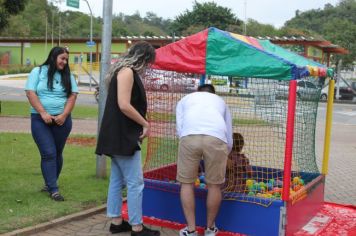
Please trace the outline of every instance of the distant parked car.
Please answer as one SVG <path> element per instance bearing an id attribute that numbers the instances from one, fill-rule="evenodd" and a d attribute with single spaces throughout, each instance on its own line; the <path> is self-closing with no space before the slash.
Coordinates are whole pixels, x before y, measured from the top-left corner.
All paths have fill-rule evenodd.
<path id="1" fill-rule="evenodd" d="M 356 90 L 356 82 L 350 82 L 351 87 L 348 86 L 344 81 L 340 81 L 339 84 L 339 90 L 340 100 L 353 100 L 356 95 L 352 90 L 353 89 L 355 92 Z M 320 97 L 320 100 L 326 101 L 328 97 L 328 93 L 329 87 L 328 85 L 322 89 Z M 336 98 L 337 86 L 336 82 L 335 84 L 334 94 L 334 98 Z M 352 87 L 352 89 L 350 88 Z"/>
<path id="2" fill-rule="evenodd" d="M 150 75 L 145 78 L 145 86 L 147 90 L 165 91 L 180 92 L 192 91 L 196 91 L 199 85 L 199 81 L 200 81 L 198 76 L 187 74 L 181 74 L 177 75 L 176 73 L 172 72 L 172 74 L 166 74 L 162 75 L 160 74 L 154 75 Z"/>
<path id="3" fill-rule="evenodd" d="M 311 100 L 318 99 L 319 89 L 315 84 L 309 81 L 303 80 L 297 82 L 297 97 L 303 100 Z M 289 86 L 286 82 L 277 86 L 276 97 L 279 98 L 288 98 L 289 90 Z"/>

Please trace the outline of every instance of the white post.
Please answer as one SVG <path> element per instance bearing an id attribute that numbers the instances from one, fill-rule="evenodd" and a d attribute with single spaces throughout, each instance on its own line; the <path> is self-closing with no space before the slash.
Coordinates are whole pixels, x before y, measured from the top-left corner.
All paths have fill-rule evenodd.
<path id="1" fill-rule="evenodd" d="M 91 8 L 87 0 L 83 0 L 87 3 L 90 13 L 91 17 L 90 22 L 90 46 L 89 44 L 90 50 L 90 70 L 89 87 L 89 91 L 91 91 L 92 86 L 91 81 L 92 83 L 92 49 L 94 45 L 92 45 L 93 39 L 93 34 L 92 30 L 93 26 L 93 16 Z"/>

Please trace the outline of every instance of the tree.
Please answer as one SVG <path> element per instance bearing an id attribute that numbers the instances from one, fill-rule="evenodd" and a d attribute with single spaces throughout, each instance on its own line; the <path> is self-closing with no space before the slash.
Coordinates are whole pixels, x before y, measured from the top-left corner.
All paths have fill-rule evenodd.
<path id="1" fill-rule="evenodd" d="M 25 9 L 25 6 L 27 2 L 27 0 L 0 0 L 0 32 L 5 28 L 7 27 L 9 23 L 8 18 L 12 15 L 16 15 Z"/>
<path id="2" fill-rule="evenodd" d="M 330 4 L 326 4 L 323 9 L 311 10 L 304 12 L 300 12 L 297 16 L 286 22 L 282 30 L 284 35 L 299 32 L 313 37 L 318 36 L 330 41 L 333 43 L 341 46 L 347 48 L 350 53 L 347 55 L 332 57 L 335 59 L 342 58 L 345 66 L 351 65 L 354 63 L 356 56 L 356 45 L 355 41 L 356 35 L 356 0 L 341 0 L 335 7 Z"/>
<path id="3" fill-rule="evenodd" d="M 195 0 L 192 11 L 187 10 L 183 13 L 176 17 L 172 24 L 172 30 L 178 35 L 189 33 L 189 34 L 197 32 L 192 32 L 192 29 L 197 30 L 203 29 L 209 27 L 216 27 L 223 30 L 226 30 L 233 25 L 237 26 L 241 25 L 241 21 L 233 14 L 231 9 L 229 8 L 219 6 L 214 2 L 209 2 L 199 3 Z"/>
<path id="4" fill-rule="evenodd" d="M 262 24 L 252 19 L 248 19 L 246 27 L 247 35 L 252 36 L 275 36 L 279 34 L 279 32 L 273 25 L 267 24 Z"/>

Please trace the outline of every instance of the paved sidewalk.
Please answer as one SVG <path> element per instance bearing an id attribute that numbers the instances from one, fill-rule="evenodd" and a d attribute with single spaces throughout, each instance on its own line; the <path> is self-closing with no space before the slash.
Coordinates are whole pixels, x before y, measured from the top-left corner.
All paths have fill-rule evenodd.
<path id="1" fill-rule="evenodd" d="M 81 219 L 75 220 L 71 220 L 66 223 L 62 224 L 58 224 L 55 226 L 46 225 L 47 229 L 33 229 L 32 233 L 28 231 L 17 232 L 13 232 L 3 235 L 6 236 L 24 235 L 29 236 L 107 236 L 111 235 L 130 236 L 130 232 L 117 234 L 111 234 L 109 231 L 110 224 L 110 220 L 106 217 L 104 213 L 97 213 L 97 214 Z M 174 236 L 179 235 L 179 231 L 150 225 L 145 225 L 152 229 L 160 230 L 162 236 Z"/>

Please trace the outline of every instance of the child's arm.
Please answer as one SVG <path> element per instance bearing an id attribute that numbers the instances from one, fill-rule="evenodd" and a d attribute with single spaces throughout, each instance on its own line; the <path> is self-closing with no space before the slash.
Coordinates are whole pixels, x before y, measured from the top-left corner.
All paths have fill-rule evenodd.
<path id="1" fill-rule="evenodd" d="M 249 160 L 244 154 L 245 162 L 245 169 L 248 176 L 250 179 L 253 175 L 253 172 L 252 167 L 249 162 Z"/>

